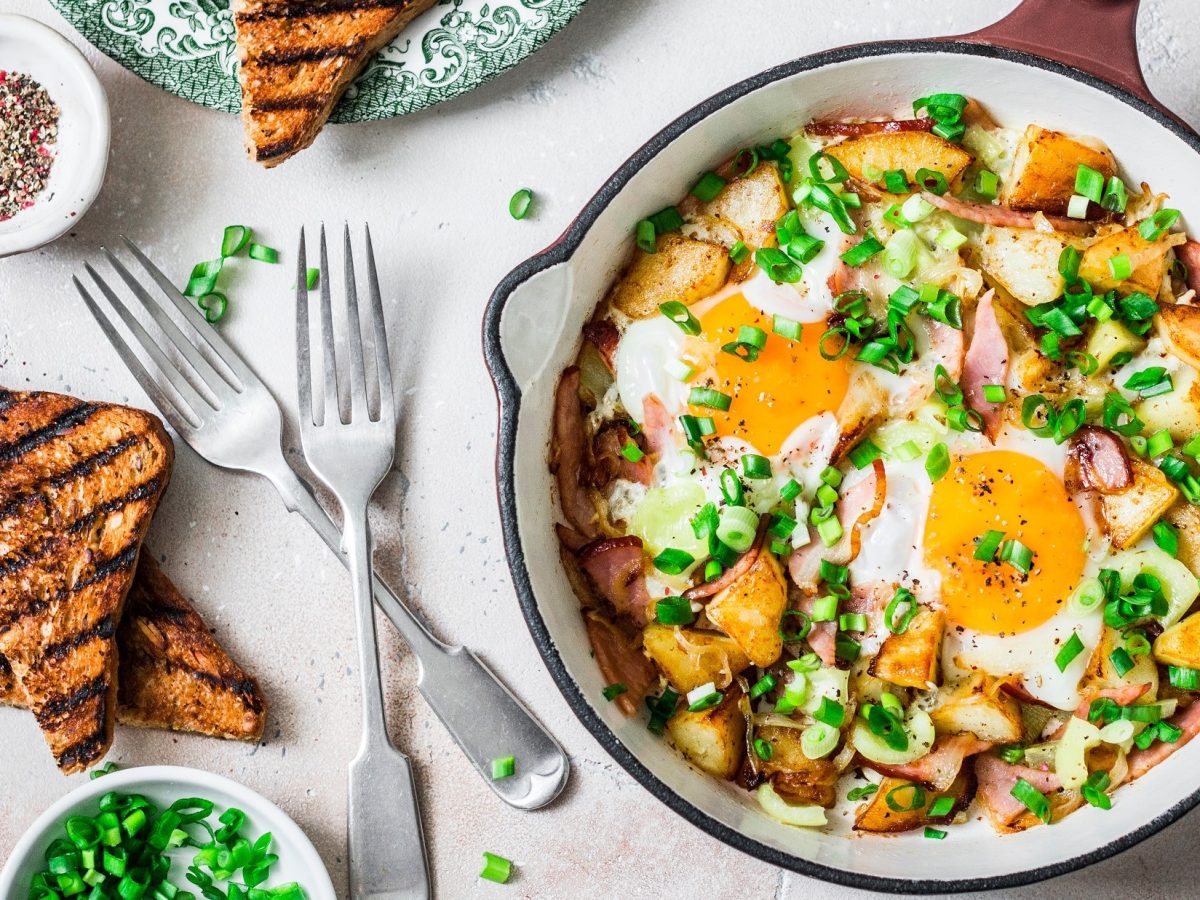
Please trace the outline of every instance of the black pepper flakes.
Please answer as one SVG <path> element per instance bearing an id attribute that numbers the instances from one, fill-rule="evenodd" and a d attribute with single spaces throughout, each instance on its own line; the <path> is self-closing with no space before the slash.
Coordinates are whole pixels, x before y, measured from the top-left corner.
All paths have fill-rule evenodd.
<path id="1" fill-rule="evenodd" d="M 0 70 L 0 222 L 32 206 L 46 185 L 54 158 L 53 146 L 58 136 L 59 109 L 42 85 L 23 73 Z"/>

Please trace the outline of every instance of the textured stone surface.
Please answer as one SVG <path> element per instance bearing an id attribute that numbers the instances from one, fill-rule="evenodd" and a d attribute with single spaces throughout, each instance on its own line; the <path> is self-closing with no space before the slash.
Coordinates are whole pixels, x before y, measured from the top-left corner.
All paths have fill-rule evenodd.
<path id="1" fill-rule="evenodd" d="M 849 897 L 853 892 L 781 873 L 712 840 L 664 808 L 611 761 L 571 714 L 541 664 L 515 603 L 504 563 L 493 493 L 495 400 L 479 354 L 478 319 L 491 288 L 513 264 L 552 241 L 606 176 L 664 122 L 727 84 L 797 55 L 857 40 L 972 31 L 1012 8 L 1013 0 L 961 0 L 941 5 L 914 0 L 766 0 L 737 5 L 742 21 L 728 28 L 730 5 L 679 0 L 612 4 L 597 1 L 534 59 L 464 98 L 405 120 L 330 128 L 311 149 L 273 172 L 258 171 L 243 159 L 238 121 L 170 97 L 89 50 L 113 104 L 113 154 L 105 191 L 73 234 L 36 253 L 0 262 L 0 383 L 142 404 L 147 402 L 70 290 L 69 275 L 121 231 L 133 237 L 181 283 L 193 262 L 211 256 L 224 224 L 245 222 L 285 254 L 280 268 L 239 261 L 229 287 L 231 310 L 223 329 L 288 406 L 294 406 L 289 262 L 299 224 L 369 219 L 375 230 L 407 423 L 396 469 L 379 496 L 375 519 L 383 573 L 411 584 L 437 634 L 476 648 L 562 740 L 576 768 L 566 795 L 547 811 L 522 815 L 503 806 L 478 779 L 410 685 L 414 666 L 388 627 L 383 629 L 394 736 L 416 763 L 439 896 L 574 897 L 686 897 Z M 342 569 L 300 520 L 288 516 L 265 482 L 215 470 L 181 447 L 173 483 L 148 544 L 239 659 L 259 676 L 274 706 L 266 742 L 256 747 L 122 729 L 111 758 L 125 764 L 167 762 L 199 766 L 232 776 L 279 802 L 309 831 L 340 885 L 344 879 L 344 775 L 358 728 L 349 586 Z M 1194 816 L 1116 860 L 1012 896 L 1115 898 L 1137 893 L 1151 879 L 1162 897 L 1193 896 L 1198 871 L 1190 852 L 1200 825 Z M 0 860 L 36 814 L 71 786 L 56 773 L 31 718 L 0 709 Z M 1150 81 L 1161 97 L 1193 122 L 1200 120 L 1200 51 L 1189 39 L 1189 0 L 1146 0 L 1140 34 Z M 481 850 L 513 857 L 521 875 L 505 889 L 476 880 Z M 516 224 L 506 215 L 509 195 L 525 184 L 540 194 L 535 218 Z M 26 13 L 67 29 L 40 0 L 0 0 L 0 10 Z"/>

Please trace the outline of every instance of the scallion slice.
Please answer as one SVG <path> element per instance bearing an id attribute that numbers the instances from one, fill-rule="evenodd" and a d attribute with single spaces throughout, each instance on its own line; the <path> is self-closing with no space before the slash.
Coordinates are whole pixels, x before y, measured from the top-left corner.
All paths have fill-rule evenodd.
<path id="1" fill-rule="evenodd" d="M 701 201 L 706 203 L 715 199 L 726 185 L 725 179 L 710 170 L 702 176 L 692 189 L 691 194 Z"/>
<path id="2" fill-rule="evenodd" d="M 686 334 L 693 336 L 699 335 L 701 331 L 699 322 L 686 305 L 679 301 L 667 301 L 658 307 L 660 312 L 674 323 Z"/>
<path id="3" fill-rule="evenodd" d="M 840 259 L 847 265 L 853 267 L 861 266 L 874 256 L 884 251 L 884 245 L 873 235 L 868 232 L 862 241 L 840 255 Z"/>
<path id="4" fill-rule="evenodd" d="M 656 618 L 659 623 L 665 625 L 688 625 L 694 621 L 694 615 L 691 608 L 691 603 L 686 598 L 678 596 L 668 596 L 657 601 L 655 605 Z"/>
<path id="5" fill-rule="evenodd" d="M 873 442 L 868 439 L 863 441 L 853 448 L 848 455 L 851 462 L 857 469 L 864 469 L 872 465 L 874 461 L 882 456 L 882 450 Z"/>
<path id="6" fill-rule="evenodd" d="M 511 777 L 515 774 L 515 756 L 508 756 L 492 759 L 492 780 L 500 780 Z"/>
<path id="7" fill-rule="evenodd" d="M 770 478 L 772 474 L 770 460 L 763 456 L 755 454 L 745 454 L 741 457 L 742 471 L 744 476 L 751 479 L 761 480 Z"/>
<path id="8" fill-rule="evenodd" d="M 950 467 L 950 457 L 947 445 L 939 442 L 932 447 L 926 456 L 925 467 L 928 477 L 934 482 L 940 480 L 948 471 Z"/>
<path id="9" fill-rule="evenodd" d="M 1077 168 L 1075 183 L 1075 189 L 1076 193 L 1084 196 L 1092 202 L 1100 203 L 1103 195 L 1105 180 L 1103 174 L 1093 168 L 1080 164 Z"/>
<path id="10" fill-rule="evenodd" d="M 619 696 L 628 692 L 628 686 L 620 682 L 616 682 L 606 686 L 601 693 L 606 701 L 611 702 Z"/>
<path id="11" fill-rule="evenodd" d="M 976 547 L 973 553 L 973 559 L 985 562 L 993 562 L 1004 539 L 1004 532 L 996 530 L 988 530 L 978 538 Z"/>
<path id="12" fill-rule="evenodd" d="M 1070 663 L 1083 652 L 1084 646 L 1077 632 L 1073 632 L 1070 638 L 1060 649 L 1055 657 L 1055 664 L 1060 672 L 1064 672 Z"/>
<path id="13" fill-rule="evenodd" d="M 1045 823 L 1049 823 L 1051 816 L 1050 804 L 1046 796 L 1024 778 L 1019 778 L 1011 790 L 1011 795 L 1019 801 Z"/>
<path id="14" fill-rule="evenodd" d="M 485 851 L 483 855 L 484 859 L 484 867 L 480 874 L 483 879 L 502 884 L 506 883 L 511 877 L 513 865 L 511 861 L 503 857 Z"/>
<path id="15" fill-rule="evenodd" d="M 532 207 L 534 196 L 532 190 L 525 188 L 521 188 L 516 191 L 510 199 L 508 208 L 510 216 L 515 220 L 522 220 L 527 216 Z"/>
<path id="16" fill-rule="evenodd" d="M 893 597 L 888 604 L 884 613 L 884 624 L 892 634 L 904 634 L 919 609 L 914 595 L 906 588 L 898 587 Z"/>
<path id="17" fill-rule="evenodd" d="M 251 237 L 251 229 L 241 225 L 230 225 L 224 229 L 221 246 L 221 254 L 223 258 L 235 255 L 247 245 Z"/>
<path id="18" fill-rule="evenodd" d="M 751 250 L 743 241 L 739 240 L 730 248 L 729 257 L 735 265 L 739 265 L 749 258 Z"/>
<path id="19" fill-rule="evenodd" d="M 657 248 L 657 233 L 653 222 L 648 219 L 643 219 L 638 222 L 636 228 L 636 243 L 639 249 L 646 253 L 651 254 L 655 253 Z"/>
<path id="20" fill-rule="evenodd" d="M 259 261 L 273 264 L 278 262 L 278 251 L 271 247 L 253 242 L 249 244 L 247 252 L 249 258 Z"/>

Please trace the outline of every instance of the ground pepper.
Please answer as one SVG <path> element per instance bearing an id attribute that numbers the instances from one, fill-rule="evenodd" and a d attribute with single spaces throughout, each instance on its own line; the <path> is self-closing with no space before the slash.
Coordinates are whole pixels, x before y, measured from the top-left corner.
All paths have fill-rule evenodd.
<path id="1" fill-rule="evenodd" d="M 0 70 L 0 221 L 11 218 L 21 211 L 32 206 L 46 185 L 54 158 L 53 146 L 58 136 L 59 109 L 42 85 L 23 73 Z"/>

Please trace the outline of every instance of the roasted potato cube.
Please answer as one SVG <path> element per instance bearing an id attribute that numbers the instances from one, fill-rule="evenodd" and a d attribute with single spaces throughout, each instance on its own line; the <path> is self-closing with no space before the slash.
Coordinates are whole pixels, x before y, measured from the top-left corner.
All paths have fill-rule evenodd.
<path id="1" fill-rule="evenodd" d="M 776 662 L 782 652 L 780 624 L 787 602 L 786 584 L 779 564 L 773 554 L 764 552 L 759 554 L 753 566 L 735 582 L 715 595 L 705 608 L 709 621 L 727 635 L 756 666 L 765 667 Z"/>
<path id="2" fill-rule="evenodd" d="M 1153 655 L 1160 663 L 1188 668 L 1200 669 L 1200 613 L 1193 613 L 1167 629 L 1153 643 Z"/>
<path id="3" fill-rule="evenodd" d="M 852 177 L 861 181 L 871 181 L 864 176 L 864 170 L 872 168 L 881 172 L 892 170 L 903 170 L 912 185 L 918 169 L 923 168 L 941 172 L 952 185 L 972 161 L 971 155 L 961 147 L 928 132 L 915 131 L 909 132 L 870 134 L 852 138 L 828 147 L 826 152 L 840 161 Z"/>
<path id="4" fill-rule="evenodd" d="M 1018 144 L 1010 176 L 1003 187 L 1000 200 L 1006 205 L 1018 210 L 1039 210 L 1065 216 L 1071 196 L 1075 194 L 1077 167 L 1082 164 L 1099 171 L 1106 179 L 1117 172 L 1112 152 L 1096 139 L 1075 137 L 1030 124 Z"/>
<path id="5" fill-rule="evenodd" d="M 953 822 L 958 813 L 966 810 L 975 795 L 976 783 L 973 767 L 968 763 L 946 792 L 924 790 L 925 803 L 913 810 L 901 811 L 892 810 L 887 801 L 888 795 L 896 789 L 904 788 L 892 801 L 903 807 L 911 804 L 914 797 L 911 788 L 906 788 L 913 783 L 902 779 L 886 777 L 879 783 L 879 788 L 864 805 L 859 807 L 853 827 L 855 831 L 874 833 L 897 833 L 933 825 L 946 825 Z M 942 816 L 935 817 L 929 816 L 929 808 L 939 796 L 952 796 L 956 800 L 949 812 Z"/>
<path id="6" fill-rule="evenodd" d="M 1132 456 L 1130 460 L 1134 478 L 1133 485 L 1118 493 L 1100 495 L 1101 509 L 1106 526 L 1115 548 L 1122 549 L 1130 546 L 1142 537 L 1179 497 L 1179 492 L 1157 467 Z"/>
<path id="7" fill-rule="evenodd" d="M 1063 294 L 1064 280 L 1058 269 L 1059 256 L 1067 245 L 1076 243 L 1065 236 L 1040 232 L 1032 229 L 986 226 L 982 234 L 981 266 L 992 281 L 1000 284 L 1011 296 L 1029 306 L 1054 301 Z"/>
<path id="8" fill-rule="evenodd" d="M 1177 558 L 1195 574 L 1200 573 L 1200 508 L 1184 501 L 1176 503 L 1163 517 L 1178 529 L 1178 545 Z"/>
<path id="9" fill-rule="evenodd" d="M 1200 379 L 1191 371 L 1175 373 L 1173 391 L 1143 400 L 1135 408 L 1135 413 L 1143 422 L 1147 433 L 1153 433 L 1166 428 L 1177 441 L 1186 441 L 1200 431 Z"/>
<path id="10" fill-rule="evenodd" d="M 1148 701 L 1153 700 L 1157 695 L 1159 679 L 1157 667 L 1149 655 L 1141 655 L 1131 656 L 1135 666 L 1122 676 L 1116 670 L 1111 661 L 1111 654 L 1118 648 L 1124 647 L 1124 640 L 1120 632 L 1106 625 L 1102 632 L 1101 639 L 1093 652 L 1084 676 L 1084 682 L 1087 687 L 1101 690 L 1122 688 L 1131 685 L 1147 683 L 1151 684 L 1151 688 L 1143 698 Z"/>
<path id="11" fill-rule="evenodd" d="M 884 641 L 879 652 L 870 664 L 870 674 L 892 684 L 925 690 L 930 683 L 937 684 L 939 656 L 945 623 L 945 612 L 921 606 L 903 633 L 889 635 Z"/>
<path id="12" fill-rule="evenodd" d="M 657 252 L 650 254 L 637 248 L 632 264 L 611 291 L 609 299 L 616 308 L 632 318 L 638 319 L 657 314 L 660 304 L 674 300 L 689 304 L 713 294 L 723 286 L 732 264 L 725 247 L 685 237 L 674 232 L 658 236 Z"/>
<path id="13" fill-rule="evenodd" d="M 870 372 L 859 372 L 835 413 L 839 428 L 839 437 L 830 457 L 835 465 L 868 434 L 884 421 L 889 411 L 889 395 Z"/>
<path id="14" fill-rule="evenodd" d="M 691 196 L 679 205 L 681 213 L 689 219 L 696 217 L 711 217 L 732 225 L 742 236 L 742 240 L 752 247 L 774 246 L 776 242 L 775 223 L 789 211 L 788 197 L 776 166 L 764 163 L 757 166 L 749 175 L 731 180 L 712 201 L 704 203 Z"/>
<path id="15" fill-rule="evenodd" d="M 1179 304 L 1163 306 L 1156 320 L 1158 331 L 1172 353 L 1178 358 L 1196 370 L 1200 370 L 1200 307 Z"/>
<path id="16" fill-rule="evenodd" d="M 749 665 L 749 658 L 732 639 L 716 632 L 698 629 L 649 624 L 643 632 L 643 644 L 645 651 L 658 666 L 672 687 L 681 694 L 711 682 L 722 690 L 730 684 L 735 676 Z"/>
<path id="17" fill-rule="evenodd" d="M 1010 743 L 1020 741 L 1024 732 L 1019 703 L 982 675 L 966 679 L 950 690 L 941 692 L 938 699 L 938 705 L 929 712 L 938 733 L 972 733 L 982 740 L 997 743 Z"/>
<path id="18" fill-rule="evenodd" d="M 801 746 L 802 729 L 776 726 L 763 726 L 755 729 L 755 737 L 767 741 L 772 747 L 771 759 L 758 761 L 760 771 L 770 779 L 777 793 L 794 803 L 811 804 L 829 808 L 836 802 L 837 767 L 827 758 L 812 760 L 804 755 Z"/>
<path id="19" fill-rule="evenodd" d="M 1132 226 L 1104 237 L 1084 250 L 1080 264 L 1079 276 L 1089 282 L 1097 293 L 1118 289 L 1124 292 L 1141 291 L 1152 297 L 1157 297 L 1162 287 L 1166 266 L 1166 257 L 1171 245 L 1164 241 L 1147 242 L 1141 235 L 1137 226 Z M 1109 260 L 1118 255 L 1128 256 L 1133 272 L 1127 280 L 1114 279 L 1109 264 Z"/>
<path id="20" fill-rule="evenodd" d="M 700 712 L 690 712 L 684 705 L 666 722 L 666 730 L 673 743 L 690 761 L 707 774 L 724 779 L 732 779 L 741 766 L 746 745 L 746 719 L 740 707 L 741 691 L 735 686 L 726 692 L 721 704 Z"/>
<path id="21" fill-rule="evenodd" d="M 1127 352 L 1137 354 L 1145 345 L 1145 340 L 1134 334 L 1123 324 L 1114 318 L 1095 324 L 1086 344 L 1086 352 L 1092 355 L 1098 362 L 1097 373 L 1106 371 L 1111 361 L 1118 353 Z"/>

